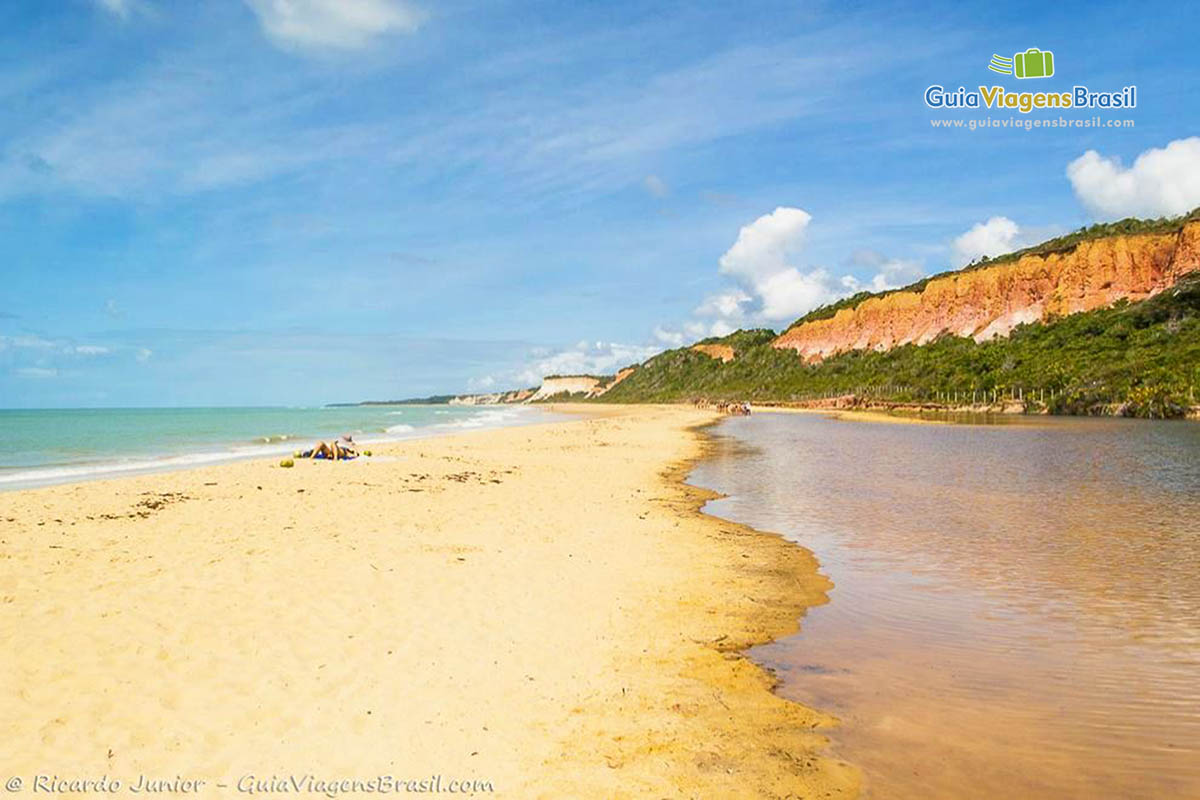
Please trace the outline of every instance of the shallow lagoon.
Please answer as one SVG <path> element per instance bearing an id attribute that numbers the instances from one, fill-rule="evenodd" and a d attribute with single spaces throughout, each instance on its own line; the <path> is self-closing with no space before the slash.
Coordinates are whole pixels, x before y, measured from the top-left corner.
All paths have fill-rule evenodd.
<path id="1" fill-rule="evenodd" d="M 717 427 L 718 447 L 693 473 L 692 482 L 730 495 L 707 506 L 706 512 L 786 535 L 814 552 L 834 584 L 828 604 L 808 610 L 798 635 L 754 650 L 751 656 L 779 673 L 783 695 L 836 714 L 844 724 L 833 733 L 835 751 L 865 771 L 869 797 L 1200 798 L 1200 424 L 1039 417 L 1001 425 L 908 425 L 853 422 L 816 415 L 765 414 L 727 420 Z"/>

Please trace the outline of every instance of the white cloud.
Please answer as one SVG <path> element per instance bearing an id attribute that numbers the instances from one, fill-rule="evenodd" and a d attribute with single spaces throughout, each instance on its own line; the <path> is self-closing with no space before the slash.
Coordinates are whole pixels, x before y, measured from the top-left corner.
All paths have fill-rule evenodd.
<path id="1" fill-rule="evenodd" d="M 148 360 L 151 350 L 123 345 L 78 344 L 65 337 L 46 338 L 32 333 L 13 336 L 0 336 L 0 354 L 4 354 L 4 367 L 11 367 L 15 375 L 28 378 L 45 378 L 56 377 L 90 359 L 106 357 L 118 353 L 131 353 L 139 361 Z"/>
<path id="2" fill-rule="evenodd" d="M 823 269 L 816 269 L 809 272 L 802 272 L 795 268 L 790 268 L 767 278 L 758 286 L 762 301 L 760 316 L 765 320 L 774 322 L 794 319 L 817 307 L 831 302 L 844 292 L 833 282 L 829 273 Z"/>
<path id="3" fill-rule="evenodd" d="M 138 349 L 135 353 L 135 359 L 139 362 L 143 363 L 149 360 L 153 354 L 153 350 L 144 347 Z"/>
<path id="4" fill-rule="evenodd" d="M 1092 149 L 1068 164 L 1067 174 L 1077 198 L 1097 219 L 1115 219 L 1130 216 L 1148 217 L 1169 216 L 1183 214 L 1200 205 L 1200 136 L 1171 141 L 1165 148 L 1152 148 L 1141 153 L 1130 168 L 1124 168 L 1117 157 L 1105 158 Z"/>
<path id="5" fill-rule="evenodd" d="M 801 209 L 782 206 L 741 228 L 736 241 L 720 259 L 720 272 L 754 284 L 788 268 L 789 257 L 800 250 L 811 215 Z"/>
<path id="6" fill-rule="evenodd" d="M 803 246 L 811 215 L 799 208 L 779 207 L 772 212 L 741 228 L 735 242 L 720 259 L 720 272 L 733 278 L 743 287 L 742 300 L 735 303 L 730 301 L 731 294 L 720 295 L 707 301 L 701 308 L 704 312 L 717 313 L 727 319 L 741 316 L 746 305 L 757 302 L 756 318 L 768 322 L 791 320 L 846 293 L 853 287 L 844 279 L 838 279 L 823 268 L 803 269 L 793 265 Z M 724 307 L 714 300 L 725 298 Z"/>
<path id="7" fill-rule="evenodd" d="M 268 37 L 281 46 L 313 50 L 354 50 L 363 48 L 380 36 L 391 33 L 414 33 L 424 19 L 422 13 L 414 7 L 399 0 L 246 0 Z"/>
<path id="8" fill-rule="evenodd" d="M 676 348 L 681 347 L 685 342 L 685 335 L 682 331 L 666 328 L 662 326 L 656 326 L 653 331 L 654 338 L 659 342 L 669 347 Z"/>
<path id="9" fill-rule="evenodd" d="M 540 386 L 545 376 L 582 374 L 599 375 L 613 375 L 621 368 L 640 363 L 664 350 L 664 346 L 680 346 L 685 342 L 683 333 L 659 327 L 653 332 L 661 344 L 653 345 L 637 345 L 600 341 L 581 341 L 571 347 L 559 348 L 535 347 L 528 350 L 525 363 L 513 369 L 469 379 L 466 384 L 471 392 L 490 392 Z"/>
<path id="10" fill-rule="evenodd" d="M 661 346 L 647 345 L 631 345 L 613 342 L 581 341 L 573 347 L 554 351 L 536 350 L 533 354 L 533 360 L 515 373 L 508 382 L 521 386 L 531 386 L 540 385 L 542 378 L 548 375 L 587 374 L 612 374 L 622 367 L 641 362 L 662 350 Z"/>
<path id="11" fill-rule="evenodd" d="M 719 260 L 719 272 L 733 279 L 737 284 L 707 297 L 694 311 L 697 316 L 715 318 L 710 324 L 694 320 L 678 328 L 660 326 L 653 331 L 658 341 L 676 347 L 707 336 L 724 336 L 740 327 L 759 325 L 774 326 L 783 321 L 789 322 L 818 307 L 862 290 L 883 291 L 910 284 L 924 275 L 923 266 L 917 261 L 890 259 L 871 251 L 859 251 L 850 260 L 851 266 L 872 271 L 870 277 L 862 279 L 853 274 L 835 275 L 826 268 L 797 266 L 812 216 L 802 209 L 781 206 L 741 228 L 734 243 Z"/>
<path id="12" fill-rule="evenodd" d="M 647 175 L 643 182 L 644 187 L 653 197 L 662 198 L 668 195 L 670 191 L 669 187 L 663 179 L 656 175 Z"/>
<path id="13" fill-rule="evenodd" d="M 368 73 L 316 79 L 308 71 L 273 71 L 218 50 L 215 60 L 207 48 L 179 53 L 79 94 L 65 115 L 57 91 L 29 91 L 30 104 L 4 141 L 8 158 L 0 159 L 0 199 L 50 191 L 169 202 L 175 197 L 292 175 L 333 188 L 353 185 L 353 198 L 395 168 L 405 168 L 416 183 L 452 172 L 463 176 L 439 193 L 446 201 L 476 200 L 498 185 L 509 209 L 520 206 L 536 213 L 551 204 L 624 188 L 664 154 L 828 111 L 819 100 L 904 55 L 867 45 L 848 27 L 832 42 L 829 30 L 766 47 L 745 46 L 709 53 L 666 71 L 639 66 L 637 81 L 614 74 L 589 75 L 582 93 L 577 81 L 544 80 L 547 72 L 601 52 L 614 52 L 645 35 L 636 27 L 583 32 L 533 46 L 521 36 L 488 52 L 468 55 L 450 74 L 421 76 L 425 88 L 463 102 L 367 104 L 346 121 L 311 112 L 313 108 L 339 103 Z M 279 45 L 301 50 L 303 41 L 362 42 L 395 34 L 420 15 L 421 0 L 246 0 L 254 17 Z M 336 211 L 348 228 L 362 223 L 342 202 Z M 125 0 L 133 17 L 148 6 L 146 0 Z M 380 62 L 408 58 L 379 49 Z M 385 10 L 382 15 L 353 15 L 354 9 Z M 538 91 L 513 91 L 532 81 Z M 257 198 L 242 201 L 255 209 Z"/>
<path id="14" fill-rule="evenodd" d="M 693 320 L 685 323 L 681 327 L 656 326 L 653 331 L 654 338 L 665 347 L 678 348 L 708 337 L 724 336 L 737 330 L 738 326 L 728 320 L 719 318 L 709 323 L 705 323 Z"/>
<path id="15" fill-rule="evenodd" d="M 743 315 L 743 306 L 754 299 L 740 289 L 733 289 L 709 297 L 693 312 L 702 316 L 739 317 Z"/>
<path id="16" fill-rule="evenodd" d="M 53 341 L 34 335 L 20 335 L 16 336 L 0 336 L 0 350 L 10 349 L 39 350 L 48 350 L 55 349 L 58 345 Z"/>
<path id="17" fill-rule="evenodd" d="M 782 206 L 741 228 L 736 241 L 720 259 L 720 272 L 735 279 L 759 301 L 759 317 L 769 321 L 778 321 L 796 317 L 835 298 L 837 290 L 826 271 L 820 268 L 805 273 L 791 265 L 792 258 L 801 250 L 811 215 L 801 209 Z M 740 315 L 741 303 L 736 306 Z"/>
<path id="18" fill-rule="evenodd" d="M 1011 252 L 1024 246 L 1020 227 L 1012 220 L 1003 216 L 995 216 L 982 223 L 978 223 L 954 240 L 953 247 L 957 265 L 965 264 L 984 256 L 991 257 Z"/>
<path id="19" fill-rule="evenodd" d="M 709 335 L 721 337 L 732 333 L 738 328 L 722 320 L 717 320 L 712 324 Z"/>
<path id="20" fill-rule="evenodd" d="M 852 255 L 849 264 L 875 270 L 871 277 L 864 281 L 852 275 L 846 275 L 841 278 L 842 285 L 852 293 L 863 291 L 880 292 L 903 287 L 916 281 L 925 275 L 924 266 L 919 262 L 905 259 L 887 258 L 876 252 L 868 250 L 861 250 Z"/>

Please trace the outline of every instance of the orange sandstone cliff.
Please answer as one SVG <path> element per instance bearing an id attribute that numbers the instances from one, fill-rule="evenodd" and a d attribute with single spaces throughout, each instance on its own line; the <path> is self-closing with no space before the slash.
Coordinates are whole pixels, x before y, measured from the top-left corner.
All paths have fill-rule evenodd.
<path id="1" fill-rule="evenodd" d="M 1016 325 L 1107 306 L 1121 299 L 1140 300 L 1172 286 L 1180 276 L 1200 268 L 1200 222 L 1190 222 L 1176 233 L 1111 236 L 1082 242 L 1073 251 L 1043 256 L 1035 255 L 930 279 L 920 291 L 899 291 L 866 300 L 856 306 L 840 310 L 831 318 L 803 323 L 789 329 L 772 342 L 773 347 L 794 349 L 808 361 L 817 361 L 840 352 L 857 349 L 885 350 L 909 343 L 926 344 L 945 332 L 978 340 L 1007 335 Z"/>

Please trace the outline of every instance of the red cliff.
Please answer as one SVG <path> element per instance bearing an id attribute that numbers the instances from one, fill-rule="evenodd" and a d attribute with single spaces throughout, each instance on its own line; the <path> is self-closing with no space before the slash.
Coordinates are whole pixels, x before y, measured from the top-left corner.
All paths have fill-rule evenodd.
<path id="1" fill-rule="evenodd" d="M 979 341 L 1007 334 L 1019 324 L 1104 307 L 1124 298 L 1137 301 L 1170 287 L 1180 276 L 1200 268 L 1200 222 L 1191 222 L 1175 233 L 1111 236 L 1082 242 L 1072 251 L 1044 256 L 1034 255 L 931 279 L 920 291 L 899 291 L 866 300 L 852 308 L 841 309 L 831 318 L 803 323 L 786 331 L 772 342 L 773 347 L 794 349 L 807 361 L 817 361 L 836 353 L 857 349 L 883 350 L 909 343 L 924 344 L 945 333 L 972 337 Z"/>

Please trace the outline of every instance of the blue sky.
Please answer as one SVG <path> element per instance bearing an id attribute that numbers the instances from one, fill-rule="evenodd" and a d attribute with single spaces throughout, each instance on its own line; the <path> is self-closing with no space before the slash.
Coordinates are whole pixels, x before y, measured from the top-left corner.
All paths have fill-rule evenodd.
<path id="1" fill-rule="evenodd" d="M 1187 4 L 1071 3 L 909 4 L 433 2 L 429 0 L 67 0 L 7 3 L 0 13 L 4 58 L 0 71 L 0 406 L 303 404 L 519 386 L 547 372 L 609 371 L 665 347 L 738 326 L 782 326 L 808 307 L 861 286 L 889 286 L 1103 219 L 1172 213 L 1200 204 L 1200 140 L 1196 140 L 1197 71 L 1193 40 L 1200 12 Z M 1138 88 L 1138 108 L 1102 115 L 1135 120 L 1134 128 L 933 130 L 931 118 L 1018 117 L 1012 112 L 933 112 L 922 100 L 932 83 L 1030 90 Z M 1058 74 L 1043 81 L 1021 81 L 986 71 L 988 59 L 1031 47 L 1053 50 Z"/>

